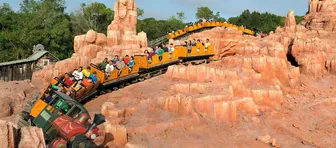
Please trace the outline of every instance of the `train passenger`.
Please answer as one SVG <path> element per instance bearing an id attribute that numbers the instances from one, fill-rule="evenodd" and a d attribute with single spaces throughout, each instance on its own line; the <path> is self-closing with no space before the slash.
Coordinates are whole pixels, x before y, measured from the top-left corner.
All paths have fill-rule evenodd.
<path id="1" fill-rule="evenodd" d="M 205 51 L 208 51 L 209 46 L 211 46 L 211 44 L 209 40 L 210 39 L 206 39 L 205 47 Z"/>
<path id="2" fill-rule="evenodd" d="M 82 84 L 84 87 L 88 87 L 88 86 L 92 85 L 92 79 L 84 79 L 82 83 Z"/>
<path id="3" fill-rule="evenodd" d="M 201 44 L 201 40 L 199 38 L 197 41 L 197 44 Z M 200 48 L 198 46 L 197 51 L 198 52 L 200 52 Z"/>
<path id="4" fill-rule="evenodd" d="M 117 56 L 116 54 L 113 60 L 114 63 L 117 63 L 119 60 L 118 54 Z"/>
<path id="5" fill-rule="evenodd" d="M 110 75 L 110 74 L 114 69 L 114 65 L 113 67 L 114 64 L 112 63 L 115 63 L 111 60 L 110 62 L 109 60 L 109 65 L 108 63 L 105 70 L 106 78 L 107 79 Z"/>
<path id="6" fill-rule="evenodd" d="M 127 66 L 128 64 L 130 60 L 130 59 L 128 55 L 127 54 L 124 58 L 124 62 Z"/>
<path id="7" fill-rule="evenodd" d="M 175 50 L 174 47 L 173 43 L 171 43 L 169 47 L 169 51 L 168 49 L 169 53 L 169 58 L 173 57 L 172 56 L 173 51 Z"/>
<path id="8" fill-rule="evenodd" d="M 129 68 L 130 73 L 131 72 L 135 63 L 134 61 L 134 57 L 132 55 L 131 58 L 128 64 Z"/>
<path id="9" fill-rule="evenodd" d="M 83 78 L 82 67 L 79 67 L 79 68 L 72 73 L 72 74 L 74 77 L 76 81 L 81 81 Z"/>
<path id="10" fill-rule="evenodd" d="M 163 57 L 162 56 L 165 51 L 161 48 L 159 48 L 158 51 L 157 55 L 158 53 L 159 56 L 159 60 L 161 61 Z"/>
<path id="11" fill-rule="evenodd" d="M 150 51 L 146 50 L 143 52 L 147 55 L 148 61 L 150 64 L 152 61 L 152 56 L 156 55 L 155 54 L 153 50 L 153 52 L 148 52 Z"/>
<path id="12" fill-rule="evenodd" d="M 74 78 L 73 77 L 69 77 L 71 76 L 67 73 L 66 72 L 65 77 L 63 81 L 64 84 L 68 87 L 72 86 L 74 83 Z"/>
<path id="13" fill-rule="evenodd" d="M 97 73 L 94 71 L 92 74 L 91 73 L 89 78 L 91 79 L 94 84 L 98 81 L 98 79 L 96 75 Z"/>
<path id="14" fill-rule="evenodd" d="M 154 50 L 155 54 L 158 54 L 159 48 L 160 50 L 159 46 L 156 46 L 155 48 L 155 52 Z"/>
<path id="15" fill-rule="evenodd" d="M 191 53 L 192 47 L 192 41 L 190 39 L 187 45 L 188 53 Z"/>
<path id="16" fill-rule="evenodd" d="M 64 93 L 65 91 L 64 86 L 61 82 L 58 86 L 58 90 L 57 91 Z"/>
<path id="17" fill-rule="evenodd" d="M 49 93 L 47 97 L 45 97 L 45 102 L 49 104 L 53 99 L 52 94 L 53 93 Z"/>
<path id="18" fill-rule="evenodd" d="M 192 46 L 196 46 L 196 39 L 193 39 L 192 43 L 191 44 Z"/>
<path id="19" fill-rule="evenodd" d="M 87 68 L 82 71 L 83 75 L 87 78 L 89 77 L 91 73 L 90 72 L 91 69 L 89 65 Z"/>
<path id="20" fill-rule="evenodd" d="M 163 48 L 164 52 L 168 52 L 169 50 L 167 46 L 163 43 L 162 44 L 162 50 Z"/>
<path id="21" fill-rule="evenodd" d="M 123 58 L 120 59 L 122 60 L 119 60 L 116 64 L 116 69 L 120 70 L 118 72 L 118 76 L 120 76 L 120 75 L 122 71 L 122 70 L 126 65 Z"/>
<path id="22" fill-rule="evenodd" d="M 75 87 L 78 85 L 76 84 L 80 84 L 83 79 L 84 75 L 83 77 L 82 68 L 83 67 L 79 67 L 79 68 L 72 73 L 72 74 L 74 77 L 76 81 L 75 83 Z"/>
<path id="23" fill-rule="evenodd" d="M 108 58 L 105 58 L 101 64 L 100 66 L 101 70 L 105 70 L 106 67 L 108 63 Z"/>

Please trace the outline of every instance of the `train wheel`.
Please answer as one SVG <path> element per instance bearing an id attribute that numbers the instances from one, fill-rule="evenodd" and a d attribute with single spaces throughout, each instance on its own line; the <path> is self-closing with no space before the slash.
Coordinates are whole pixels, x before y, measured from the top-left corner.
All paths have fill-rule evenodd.
<path id="1" fill-rule="evenodd" d="M 151 77 L 151 75 L 150 74 L 146 74 L 148 75 L 144 78 L 146 79 L 150 79 Z"/>
<path id="2" fill-rule="evenodd" d="M 133 84 L 138 82 L 140 80 L 136 79 L 131 82 Z"/>
<path id="3" fill-rule="evenodd" d="M 91 141 L 87 139 L 85 135 L 78 135 L 76 136 L 71 138 L 70 141 L 67 146 L 69 148 L 94 148 L 99 147 L 96 144 Z"/>
<path id="4" fill-rule="evenodd" d="M 139 78 L 138 81 L 141 82 L 145 80 L 144 78 Z"/>
<path id="5" fill-rule="evenodd" d="M 113 87 L 113 91 L 115 91 L 119 89 L 118 87 Z"/>

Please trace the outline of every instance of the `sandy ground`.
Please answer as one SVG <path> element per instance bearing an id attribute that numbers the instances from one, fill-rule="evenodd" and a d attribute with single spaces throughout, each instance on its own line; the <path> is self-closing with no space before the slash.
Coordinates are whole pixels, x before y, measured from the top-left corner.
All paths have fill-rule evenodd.
<path id="1" fill-rule="evenodd" d="M 92 114 L 100 112 L 100 108 L 104 102 L 112 102 L 116 104 L 118 108 L 136 108 L 136 111 L 131 115 L 126 117 L 122 124 L 127 128 L 129 143 L 141 147 L 227 147 L 268 147 L 272 144 L 266 144 L 255 139 L 261 136 L 268 135 L 276 141 L 275 147 L 336 147 L 336 105 L 336 76 L 325 76 L 320 79 L 315 79 L 301 75 L 302 86 L 293 90 L 285 96 L 285 101 L 280 110 L 263 113 L 256 115 L 240 114 L 237 122 L 232 124 L 221 124 L 201 118 L 199 122 L 191 116 L 182 116 L 172 113 L 166 111 L 157 106 L 157 99 L 172 95 L 169 89 L 172 84 L 181 83 L 181 82 L 166 79 L 160 76 L 146 81 L 135 84 L 108 94 L 102 95 L 87 103 L 85 106 Z"/>
<path id="2" fill-rule="evenodd" d="M 21 112 L 25 105 L 27 101 L 31 99 L 33 95 L 38 95 L 41 89 L 43 89 L 38 86 L 38 84 L 33 84 L 29 82 L 31 81 L 18 81 L 8 82 L 0 81 L 0 119 L 9 121 L 13 121 L 18 113 Z"/>
<path id="3" fill-rule="evenodd" d="M 176 94 L 171 90 L 171 85 L 185 83 L 179 80 L 172 80 L 161 76 L 137 83 L 107 94 L 101 95 L 86 103 L 85 106 L 91 114 L 100 113 L 102 105 L 106 102 L 113 102 L 118 109 L 128 108 L 132 108 L 136 110 L 122 118 L 121 125 L 126 127 L 128 135 L 128 146 L 133 145 L 137 147 L 221 147 L 270 147 L 272 144 L 266 144 L 256 139 L 260 136 L 268 135 L 276 141 L 275 147 L 336 147 L 336 83 L 336 77 L 328 75 L 318 79 L 309 77 L 302 75 L 301 78 L 302 83 L 300 87 L 293 89 L 285 96 L 285 100 L 280 109 L 275 111 L 262 113 L 255 115 L 240 113 L 237 122 L 229 124 L 222 124 L 203 118 L 197 120 L 193 117 L 189 115 L 182 116 L 174 113 L 168 112 L 158 105 L 159 100 Z M 12 115 L 8 117 L 2 117 L 1 119 L 10 121 L 15 119 L 27 100 L 33 95 L 38 93 L 41 89 L 28 82 L 0 82 L 2 113 L 5 112 L 4 105 L 10 106 Z M 226 92 L 219 92 L 224 85 L 211 82 L 207 84 L 213 88 L 208 92 L 200 94 L 189 94 L 195 96 L 213 95 Z"/>

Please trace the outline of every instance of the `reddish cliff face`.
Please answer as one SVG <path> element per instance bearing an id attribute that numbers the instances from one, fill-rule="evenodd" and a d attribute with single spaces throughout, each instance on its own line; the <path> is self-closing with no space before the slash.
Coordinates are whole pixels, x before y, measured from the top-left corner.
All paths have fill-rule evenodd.
<path id="1" fill-rule="evenodd" d="M 74 39 L 74 53 L 72 57 L 68 59 L 56 63 L 56 65 L 48 67 L 38 72 L 35 72 L 33 76 L 33 80 L 42 81 L 46 84 L 49 82 L 51 77 L 57 76 L 66 72 L 72 71 L 79 66 L 86 66 L 90 63 L 98 63 L 102 62 L 105 57 L 111 59 L 116 55 L 120 56 L 140 54 L 144 51 L 147 46 L 147 37 L 146 33 L 142 32 L 136 34 L 137 14 L 137 9 L 136 4 L 134 0 L 118 0 L 114 6 L 114 13 L 115 13 L 113 22 L 107 27 L 107 35 L 100 33 L 98 33 L 93 30 L 89 30 L 86 34 L 77 36 Z"/>
<path id="2" fill-rule="evenodd" d="M 308 28 L 317 30 L 322 29 L 334 32 L 335 28 L 336 20 L 336 1 L 334 0 L 309 0 L 309 9 L 308 13 L 305 17 L 306 22 L 304 23 L 307 27 Z"/>

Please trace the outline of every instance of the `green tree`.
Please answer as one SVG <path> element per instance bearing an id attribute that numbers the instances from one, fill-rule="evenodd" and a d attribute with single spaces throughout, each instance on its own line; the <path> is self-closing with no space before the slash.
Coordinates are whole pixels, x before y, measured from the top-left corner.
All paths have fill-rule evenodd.
<path id="1" fill-rule="evenodd" d="M 42 0 L 38 1 L 32 0 L 25 0 L 21 3 L 21 7 L 18 12 L 14 12 L 7 7 L 9 6 L 1 6 L 0 24 L 1 28 L 0 36 L 1 48 L 6 50 L 1 50 L 1 55 L 4 53 L 11 53 L 9 54 L 5 54 L 7 58 L 0 58 L 0 61 L 16 60 L 19 59 L 26 58 L 32 54 L 33 45 L 40 44 L 44 45 L 46 50 L 50 51 L 61 59 L 63 59 L 69 56 L 73 50 L 73 35 L 71 31 L 71 28 L 69 16 L 64 13 L 65 8 L 65 4 L 64 0 Z"/>
<path id="2" fill-rule="evenodd" d="M 144 9 L 137 8 L 137 11 L 138 17 L 142 17 L 144 13 Z"/>
<path id="3" fill-rule="evenodd" d="M 250 29 L 256 28 L 259 31 L 261 31 L 265 33 L 270 33 L 268 32 L 273 31 L 279 26 L 283 26 L 285 19 L 284 17 L 273 14 L 267 12 L 265 13 L 261 13 L 254 11 L 252 13 L 248 10 L 244 10 L 241 15 L 237 17 L 233 17 L 229 18 L 229 22 L 236 25 L 241 26 L 243 26 Z"/>
<path id="4" fill-rule="evenodd" d="M 177 12 L 176 15 L 177 13 L 177 18 L 181 21 L 183 21 L 185 18 L 185 13 L 183 12 Z"/>
<path id="5" fill-rule="evenodd" d="M 88 30 L 92 29 L 98 32 L 101 32 L 106 33 L 107 29 L 106 28 L 112 21 L 114 16 L 114 12 L 109 8 L 106 7 L 105 4 L 96 2 L 89 5 L 87 5 L 84 3 L 81 4 L 81 8 L 71 13 L 70 17 L 71 19 L 72 28 L 74 29 L 74 34 L 77 35 L 86 33 Z"/>
<path id="6" fill-rule="evenodd" d="M 220 16 L 220 12 L 218 10 L 214 16 L 213 14 L 213 18 L 215 21 L 224 22 L 226 21 L 226 19 Z"/>
<path id="7" fill-rule="evenodd" d="M 203 19 L 203 18 L 207 20 L 209 20 L 213 18 L 213 11 L 211 10 L 207 7 L 199 7 L 198 9 L 197 7 L 196 18 L 199 19 Z"/>
<path id="8" fill-rule="evenodd" d="M 295 16 L 296 20 L 296 23 L 299 24 L 304 20 L 304 16 Z"/>
<path id="9" fill-rule="evenodd" d="M 175 31 L 184 27 L 185 25 L 182 21 L 178 19 L 174 16 L 173 16 L 169 18 L 171 19 L 165 20 L 157 20 L 153 18 L 146 18 L 142 20 L 139 20 L 138 24 L 137 25 L 137 32 L 139 32 L 143 31 L 147 33 L 147 37 L 149 41 L 166 35 L 166 34 L 170 32 Z"/>

